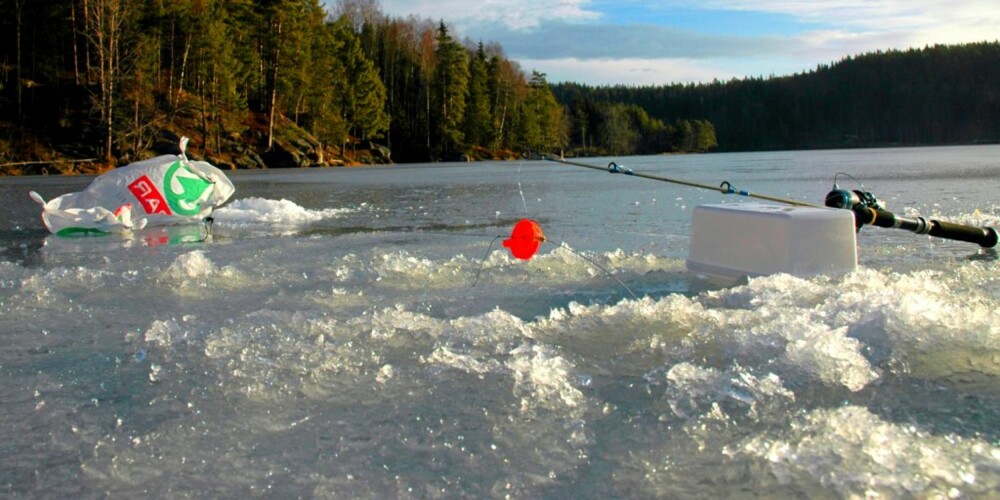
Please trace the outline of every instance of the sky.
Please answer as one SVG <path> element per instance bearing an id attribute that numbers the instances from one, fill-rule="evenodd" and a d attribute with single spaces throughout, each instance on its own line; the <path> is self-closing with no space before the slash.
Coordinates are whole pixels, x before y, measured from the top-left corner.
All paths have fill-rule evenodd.
<path id="1" fill-rule="evenodd" d="M 735 78 L 781 76 L 808 71 L 852 55 L 881 50 L 1000 40 L 1000 0 L 541 0 L 379 0 L 383 12 L 389 16 L 405 18 L 411 15 L 446 22 L 457 39 L 500 43 L 507 57 L 518 62 L 526 72 L 536 70 L 546 74 L 549 82 L 569 81 L 597 85 L 662 85 L 674 83 L 701 83 Z"/>

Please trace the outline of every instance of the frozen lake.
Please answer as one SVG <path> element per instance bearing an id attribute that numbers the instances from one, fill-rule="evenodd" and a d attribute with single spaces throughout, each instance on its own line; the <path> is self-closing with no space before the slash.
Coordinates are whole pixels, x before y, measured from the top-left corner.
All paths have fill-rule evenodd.
<path id="1" fill-rule="evenodd" d="M 700 204 L 744 201 L 734 196 L 541 161 L 230 173 L 237 193 L 216 215 L 211 236 L 200 226 L 147 229 L 130 237 L 62 238 L 47 235 L 28 190 L 49 198 L 84 188 L 90 178 L 0 178 L 4 208 L 0 222 L 0 495 L 39 497 L 409 497 L 708 498 L 758 496 L 771 498 L 988 496 L 1000 494 L 1000 271 L 996 251 L 891 229 L 865 228 L 859 236 L 859 270 L 846 276 L 801 279 L 781 274 L 727 285 L 685 271 L 692 208 Z M 821 204 L 838 171 L 856 176 L 894 212 L 981 226 L 1000 226 L 1000 146 L 614 158 L 637 171 L 716 185 L 726 180 L 741 189 Z M 523 217 L 536 219 L 550 239 L 532 261 L 516 261 L 495 240 Z"/>

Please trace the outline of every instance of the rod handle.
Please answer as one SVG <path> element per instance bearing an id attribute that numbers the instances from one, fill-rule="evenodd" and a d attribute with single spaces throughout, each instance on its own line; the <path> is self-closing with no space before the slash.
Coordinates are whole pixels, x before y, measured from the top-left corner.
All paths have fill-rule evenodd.
<path id="1" fill-rule="evenodd" d="M 948 222 L 933 220 L 929 221 L 930 228 L 928 233 L 932 236 L 948 239 L 963 241 L 977 244 L 984 248 L 991 248 L 996 246 L 998 242 L 998 234 L 997 230 L 991 227 L 979 227 L 956 224 Z"/>
<path id="2" fill-rule="evenodd" d="M 976 227 L 935 220 L 927 220 L 921 217 L 912 218 L 902 217 L 882 209 L 858 207 L 854 210 L 858 227 L 864 224 L 874 225 L 879 227 L 903 229 L 919 234 L 928 234 L 936 237 L 978 244 L 984 248 L 991 248 L 996 246 L 999 238 L 997 230 L 991 227 Z"/>

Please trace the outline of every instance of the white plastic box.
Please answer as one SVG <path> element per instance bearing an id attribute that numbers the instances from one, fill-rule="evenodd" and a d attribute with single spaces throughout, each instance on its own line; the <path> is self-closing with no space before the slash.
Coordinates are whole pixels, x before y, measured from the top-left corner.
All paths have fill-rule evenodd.
<path id="1" fill-rule="evenodd" d="M 816 207 L 803 207 L 758 203 L 705 204 L 694 208 L 691 241 L 687 266 L 690 271 L 724 278 L 735 279 L 782 273 L 805 277 L 823 274 L 839 274 L 853 271 L 857 265 L 856 233 L 853 213 L 848 210 Z"/>

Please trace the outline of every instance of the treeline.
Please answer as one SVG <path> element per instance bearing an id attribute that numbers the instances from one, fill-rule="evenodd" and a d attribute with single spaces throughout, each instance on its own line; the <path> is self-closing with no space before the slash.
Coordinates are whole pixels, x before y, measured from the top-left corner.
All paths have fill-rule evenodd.
<path id="1" fill-rule="evenodd" d="M 528 149 L 549 151 L 565 145 L 565 113 L 554 97 L 543 73 L 536 72 L 526 75 L 518 65 L 504 56 L 502 48 L 495 44 L 457 40 L 444 23 L 410 18 L 405 20 L 386 17 L 380 13 L 377 2 L 371 0 L 367 2 L 338 2 L 341 15 L 354 21 L 362 46 L 380 75 L 387 94 L 382 107 L 390 118 L 383 140 L 398 161 L 455 160 L 470 158 L 512 157 Z"/>
<path id="2" fill-rule="evenodd" d="M 67 157 L 95 157 L 109 166 L 149 155 L 149 150 L 183 133 L 192 136 L 192 146 L 208 159 L 239 166 L 324 164 L 330 157 L 359 149 L 378 150 L 384 160 L 415 161 L 510 157 L 527 150 L 625 154 L 705 150 L 715 147 L 714 129 L 709 121 L 653 119 L 641 106 L 585 100 L 565 106 L 558 103 L 543 73 L 526 73 L 495 44 L 456 38 L 443 21 L 392 18 L 383 14 L 377 0 L 338 0 L 329 11 L 316 0 L 0 0 L 0 9 L 10 14 L 0 19 L 0 131 L 0 162 L 47 156 L 38 150 L 47 146 Z"/>
<path id="3" fill-rule="evenodd" d="M 721 151 L 777 150 L 899 145 L 932 145 L 1000 142 L 1000 42 L 947 46 L 943 45 L 900 51 L 876 52 L 847 58 L 830 65 L 822 65 L 810 72 L 785 77 L 755 78 L 702 84 L 630 87 L 626 86 L 591 87 L 574 84 L 554 85 L 553 90 L 560 102 L 571 105 L 575 102 L 615 103 L 642 108 L 655 118 L 696 117 L 709 120 L 714 127 Z"/>
<path id="4" fill-rule="evenodd" d="M 705 152 L 718 147 L 714 125 L 707 120 L 677 119 L 670 123 L 658 118 L 651 117 L 643 107 L 633 103 L 626 104 L 590 95 L 586 88 L 578 85 L 561 84 L 555 86 L 569 112 L 569 142 L 571 155 L 630 155 L 657 154 L 671 152 Z"/>
<path id="5" fill-rule="evenodd" d="M 314 162 L 323 163 L 323 151 L 388 146 L 397 160 L 451 159 L 529 149 L 554 150 L 566 145 L 565 114 L 541 73 L 527 75 L 496 46 L 457 42 L 443 22 L 392 19 L 382 15 L 377 0 L 339 0 L 330 13 L 316 0 L 0 0 L 0 9 L 11 14 L 1 19 L 0 119 L 7 123 L 8 138 L 31 131 L 44 142 L 100 145 L 91 152 L 110 164 L 139 156 L 182 120 L 197 128 L 191 142 L 209 157 L 233 150 L 262 153 L 275 150 L 284 130 L 305 130 L 316 144 Z M 0 151 L 9 158 L 28 151 Z"/>
<path id="6" fill-rule="evenodd" d="M 501 46 L 468 38 L 459 40 L 443 21 L 393 18 L 382 13 L 378 0 L 337 0 L 329 11 L 315 0 L 0 0 L 0 69 L 0 163 L 45 157 L 45 147 L 67 158 L 97 158 L 110 166 L 148 155 L 154 147 L 186 133 L 203 157 L 236 166 L 320 165 L 358 150 L 380 151 L 379 158 L 405 162 L 517 156 L 524 150 L 619 155 L 720 150 L 734 151 L 894 145 L 1000 142 L 1000 42 L 870 53 L 848 58 L 803 74 L 691 85 L 593 87 L 569 83 L 550 85 L 542 72 L 527 72 L 505 56 Z"/>

